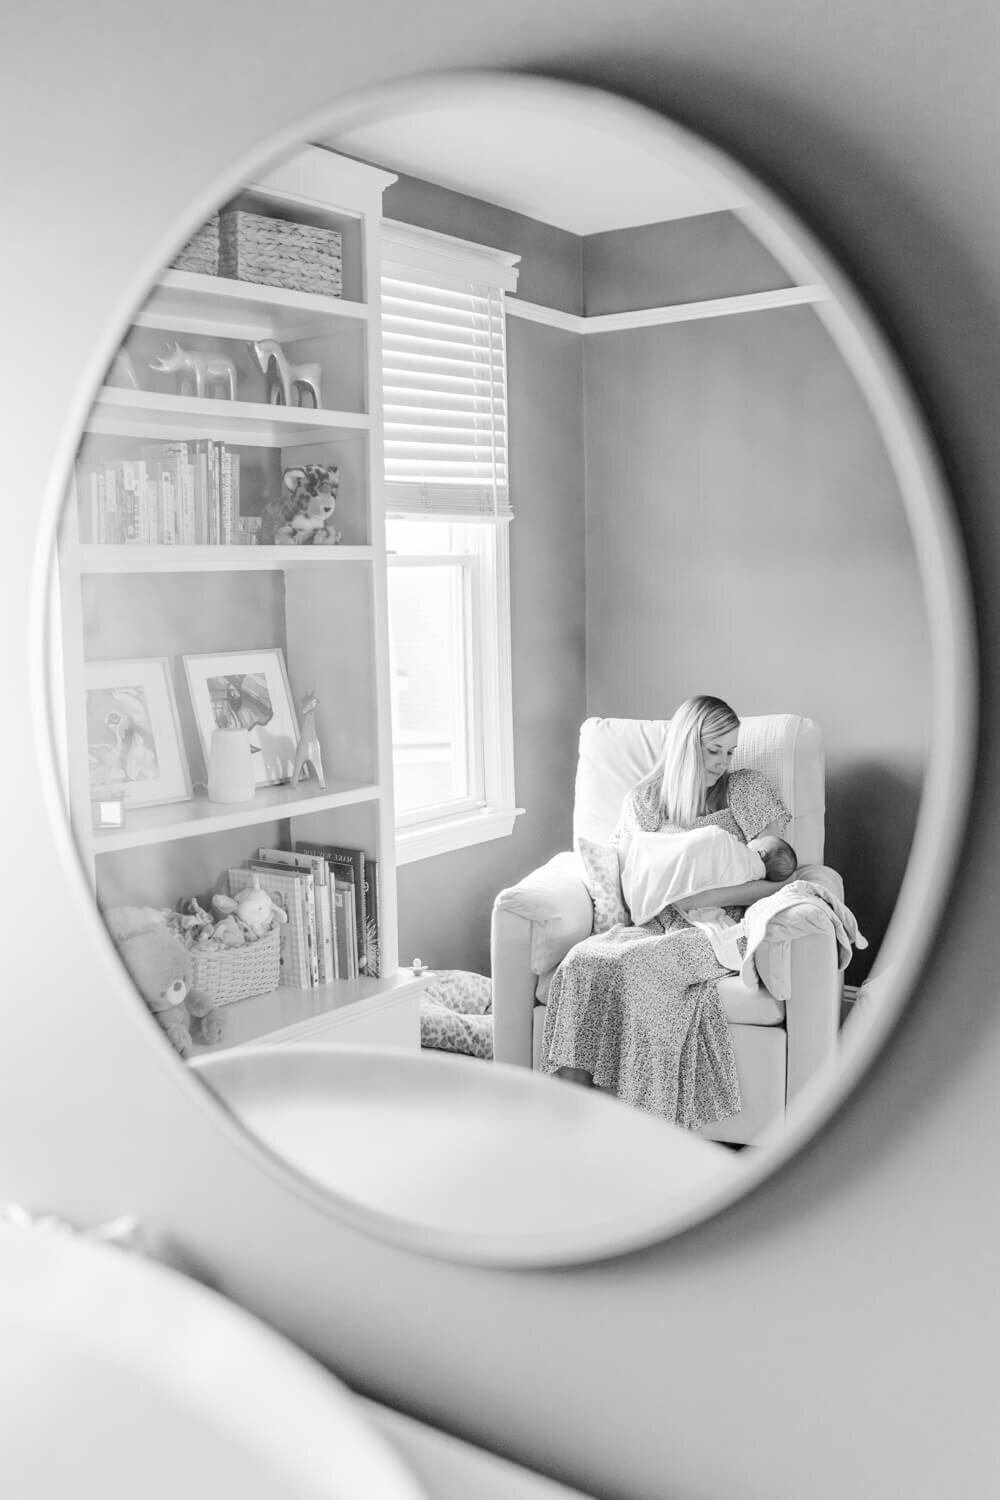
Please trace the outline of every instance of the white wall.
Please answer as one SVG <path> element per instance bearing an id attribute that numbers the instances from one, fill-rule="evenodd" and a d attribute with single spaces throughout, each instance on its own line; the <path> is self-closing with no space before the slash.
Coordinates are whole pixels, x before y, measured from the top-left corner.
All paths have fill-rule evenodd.
<path id="1" fill-rule="evenodd" d="M 6 843 L 7 958 L 0 1074 L 0 1196 L 86 1222 L 131 1208 L 187 1251 L 193 1265 L 297 1334 L 364 1390 L 603 1495 L 639 1497 L 916 1497 L 988 1492 L 996 1484 L 995 1343 L 1000 1016 L 996 1003 L 997 751 L 990 736 L 998 694 L 998 379 L 995 136 L 997 21 L 993 3 L 932 4 L 930 0 L 798 0 L 618 0 L 513 0 L 505 7 L 372 0 L 357 9 L 306 0 L 182 0 L 154 9 L 116 0 L 94 9 L 38 0 L 2 21 L 4 170 L 2 431 L 8 482 L 4 567 Z M 252 147 L 337 93 L 380 77 L 455 63 L 547 65 L 663 103 L 770 174 L 848 264 L 911 358 L 951 471 L 979 598 L 986 704 L 974 823 L 950 918 L 897 1040 L 857 1099 L 814 1148 L 746 1203 L 674 1243 L 592 1269 L 516 1275 L 453 1269 L 375 1245 L 283 1195 L 281 1178 L 251 1161 L 147 1030 L 118 971 L 100 953 L 66 838 L 41 809 L 39 542 L 55 506 L 51 478 L 117 335 L 107 318 L 138 298 L 169 246 L 256 164 Z"/>

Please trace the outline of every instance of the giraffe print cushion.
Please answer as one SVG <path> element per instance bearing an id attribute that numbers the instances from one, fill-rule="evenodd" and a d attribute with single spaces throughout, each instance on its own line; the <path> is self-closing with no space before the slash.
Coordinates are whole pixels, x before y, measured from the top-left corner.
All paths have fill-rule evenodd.
<path id="1" fill-rule="evenodd" d="M 618 851 L 616 846 L 601 844 L 581 836 L 576 843 L 584 871 L 584 880 L 594 906 L 593 933 L 602 933 L 620 924 L 628 924 L 629 918 L 622 891 Z"/>
<path id="2" fill-rule="evenodd" d="M 486 1060 L 493 1059 L 492 983 L 489 977 L 463 970 L 443 970 L 427 974 L 428 986 L 421 1000 L 421 1044 L 423 1048 L 456 1052 Z"/>

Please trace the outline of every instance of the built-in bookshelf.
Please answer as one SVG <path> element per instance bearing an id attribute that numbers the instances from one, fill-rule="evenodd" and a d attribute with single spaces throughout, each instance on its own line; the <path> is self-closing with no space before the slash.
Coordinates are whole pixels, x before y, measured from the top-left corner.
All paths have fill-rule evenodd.
<path id="1" fill-rule="evenodd" d="M 398 971 L 384 530 L 381 505 L 381 388 L 378 298 L 381 195 L 392 176 L 318 148 L 308 148 L 239 195 L 233 205 L 273 218 L 335 230 L 343 245 L 343 295 L 333 296 L 196 271 L 168 269 L 136 314 L 86 422 L 61 529 L 59 563 L 67 794 L 74 833 L 99 909 L 122 905 L 177 909 L 178 902 L 227 894 L 264 849 L 292 855 L 302 845 L 357 851 L 367 896 L 368 946 L 333 959 L 334 885 L 318 906 L 319 867 L 308 876 L 313 942 L 322 944 L 324 912 L 328 944 L 307 980 L 289 984 L 285 966 L 277 989 L 224 1006 L 225 1046 L 301 1036 L 418 1045 L 417 981 Z M 199 719 L 191 662 L 240 663 L 247 651 L 279 657 L 293 714 L 313 692 L 324 785 L 311 764 L 296 786 L 283 774 L 260 779 L 251 798 L 235 803 L 209 800 L 205 723 Z M 107 766 L 98 715 L 115 672 L 108 663 L 123 663 L 118 690 L 152 720 L 154 685 L 161 684 L 156 793 Z M 313 464 L 332 471 L 336 505 L 322 546 L 268 542 L 265 519 L 289 469 Z M 275 340 L 294 369 L 313 372 L 299 404 L 275 404 L 271 372 L 253 348 Z M 169 364 L 177 347 L 212 376 L 198 392 Z M 303 880 L 288 878 L 287 890 L 302 893 Z"/>

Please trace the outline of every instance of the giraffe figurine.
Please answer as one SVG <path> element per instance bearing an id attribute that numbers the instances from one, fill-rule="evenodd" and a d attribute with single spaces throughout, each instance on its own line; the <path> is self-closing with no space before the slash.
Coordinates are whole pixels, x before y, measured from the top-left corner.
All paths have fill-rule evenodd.
<path id="1" fill-rule="evenodd" d="M 315 715 L 318 702 L 317 693 L 313 689 L 301 701 L 301 729 L 297 743 L 291 780 L 293 787 L 298 785 L 302 774 L 308 765 L 312 766 L 320 787 L 325 790 L 325 781 L 323 772 L 320 747 L 315 725 Z"/>

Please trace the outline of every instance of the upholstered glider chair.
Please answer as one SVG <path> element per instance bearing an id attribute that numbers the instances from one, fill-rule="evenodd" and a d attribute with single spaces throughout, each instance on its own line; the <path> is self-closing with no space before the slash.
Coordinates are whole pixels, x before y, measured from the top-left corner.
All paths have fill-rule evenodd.
<path id="1" fill-rule="evenodd" d="M 738 974 L 724 977 L 718 983 L 720 998 L 731 1029 L 743 1103 L 739 1116 L 701 1128 L 702 1136 L 747 1145 L 782 1123 L 788 1101 L 834 1054 L 839 1024 L 842 982 L 833 927 L 761 947 L 755 955 L 760 984 L 751 991 Z M 515 886 L 501 892 L 495 901 L 491 934 L 495 1060 L 505 1063 L 538 1067 L 551 975 L 573 945 L 592 934 L 594 910 L 577 853 L 561 852 Z M 822 864 L 824 848 L 824 759 L 819 729 L 810 719 L 782 714 L 743 718 L 733 766 L 756 769 L 770 778 L 792 815 L 786 834 L 798 854 L 800 866 Z M 653 768 L 664 743 L 667 721 L 591 718 L 581 725 L 573 823 L 574 847 L 580 838 L 607 844 L 627 793 Z"/>

